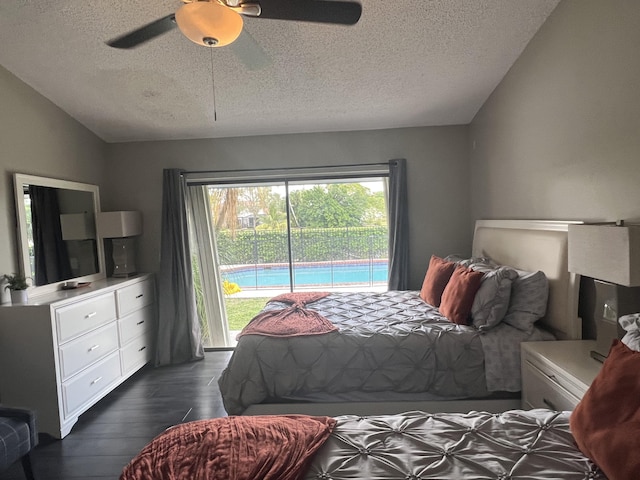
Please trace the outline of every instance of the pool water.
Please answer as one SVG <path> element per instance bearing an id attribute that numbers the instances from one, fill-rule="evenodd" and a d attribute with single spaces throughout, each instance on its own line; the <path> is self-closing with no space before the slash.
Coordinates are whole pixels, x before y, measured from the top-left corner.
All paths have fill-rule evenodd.
<path id="1" fill-rule="evenodd" d="M 375 263 L 319 265 L 294 265 L 293 274 L 293 281 L 295 286 L 347 286 L 383 284 L 387 282 L 388 272 L 388 266 L 386 262 L 375 262 Z M 289 287 L 290 279 L 288 266 L 270 266 L 258 265 L 249 267 L 237 268 L 222 273 L 223 279 L 236 283 L 242 288 L 260 288 Z"/>

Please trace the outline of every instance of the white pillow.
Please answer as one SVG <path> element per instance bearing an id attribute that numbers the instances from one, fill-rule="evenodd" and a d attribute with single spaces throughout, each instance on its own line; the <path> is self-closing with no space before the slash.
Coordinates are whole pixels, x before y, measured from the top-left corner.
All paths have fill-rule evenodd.
<path id="1" fill-rule="evenodd" d="M 622 328 L 627 332 L 621 340 L 629 349 L 636 351 L 640 351 L 640 312 L 632 314 L 621 316 L 618 321 Z"/>

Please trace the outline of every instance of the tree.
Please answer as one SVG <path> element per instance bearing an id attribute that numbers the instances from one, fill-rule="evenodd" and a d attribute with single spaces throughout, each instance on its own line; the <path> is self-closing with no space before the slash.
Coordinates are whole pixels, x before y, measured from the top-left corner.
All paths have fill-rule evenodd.
<path id="1" fill-rule="evenodd" d="M 368 205 L 363 218 L 363 226 L 387 226 L 387 214 L 386 197 L 385 192 L 379 191 L 371 194 L 367 199 Z"/>
<path id="2" fill-rule="evenodd" d="M 248 210 L 252 215 L 255 221 L 254 226 L 258 226 L 258 219 L 268 211 L 273 196 L 275 195 L 270 187 L 248 187 L 244 188 L 239 188 L 239 205 L 241 210 Z"/>
<path id="3" fill-rule="evenodd" d="M 290 195 L 291 206 L 295 213 L 299 226 L 311 228 L 332 228 L 362 226 L 366 211 L 369 205 L 368 198 L 370 194 L 369 189 L 357 183 L 341 184 L 316 185 L 309 189 L 292 191 Z"/>
<path id="4" fill-rule="evenodd" d="M 215 230 L 218 231 L 224 228 L 229 229 L 234 235 L 237 224 L 238 192 L 238 188 L 223 188 L 209 187 L 208 190 L 210 206 L 215 224 Z"/>
<path id="5" fill-rule="evenodd" d="M 267 207 L 265 214 L 261 216 L 260 225 L 255 229 L 262 230 L 284 230 L 287 226 L 287 221 L 284 198 L 277 194 L 274 194 L 271 199 Z"/>

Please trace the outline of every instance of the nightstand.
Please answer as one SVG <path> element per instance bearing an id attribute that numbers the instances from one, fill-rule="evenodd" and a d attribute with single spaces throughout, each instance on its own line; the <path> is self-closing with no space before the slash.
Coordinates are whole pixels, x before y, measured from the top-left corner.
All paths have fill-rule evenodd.
<path id="1" fill-rule="evenodd" d="M 592 340 L 572 340 L 570 341 L 555 341 L 525 342 L 521 344 L 522 394 L 522 409 L 547 408 L 554 410 L 573 410 L 580 400 L 603 365 L 589 355 L 595 347 L 596 342 Z"/>

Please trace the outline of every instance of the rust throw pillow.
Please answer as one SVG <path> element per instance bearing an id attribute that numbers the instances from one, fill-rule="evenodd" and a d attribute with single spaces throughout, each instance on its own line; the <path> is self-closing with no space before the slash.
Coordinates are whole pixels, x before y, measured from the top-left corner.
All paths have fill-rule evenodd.
<path id="1" fill-rule="evenodd" d="M 610 480 L 640 478 L 640 353 L 632 350 L 618 340 L 614 340 L 610 352 L 599 373 L 570 417 L 570 428 L 580 450 L 598 466 Z"/>
<path id="2" fill-rule="evenodd" d="M 307 469 L 315 454 L 328 438 L 337 422 L 333 418 L 321 416 L 291 415 L 267 415 L 263 416 L 234 416 L 189 422 L 170 428 L 156 437 L 146 446 L 124 468 L 119 480 L 176 480 L 181 479 L 236 480 L 274 479 L 283 480 L 297 480 L 303 478 Z"/>
<path id="3" fill-rule="evenodd" d="M 432 255 L 429 264 L 420 293 L 420 298 L 426 302 L 436 307 L 440 306 L 442 294 L 456 266 L 454 262 L 446 261 L 439 257 Z"/>
<path id="4" fill-rule="evenodd" d="M 484 273 L 472 270 L 463 266 L 457 265 L 450 279 L 443 292 L 439 311 L 452 322 L 457 324 L 466 325 L 469 323 L 471 310 L 475 296 L 480 287 Z"/>

